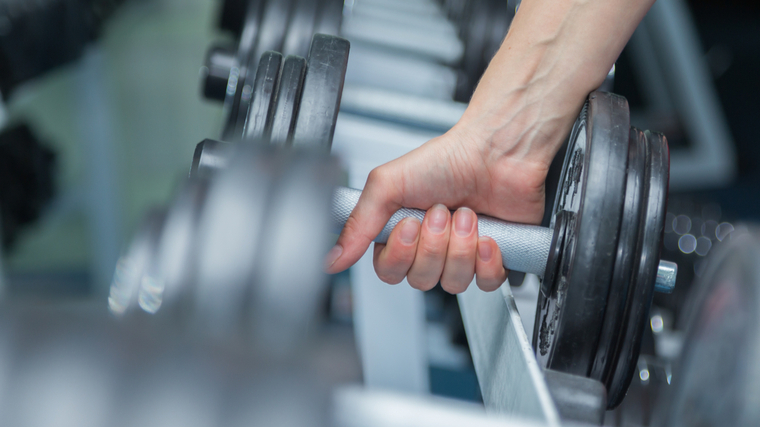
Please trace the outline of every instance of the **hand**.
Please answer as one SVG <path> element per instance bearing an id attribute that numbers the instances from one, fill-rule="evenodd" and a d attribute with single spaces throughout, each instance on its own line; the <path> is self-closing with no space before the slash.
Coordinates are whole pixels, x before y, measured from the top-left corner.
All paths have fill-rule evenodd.
<path id="1" fill-rule="evenodd" d="M 495 290 L 505 281 L 507 272 L 502 265 L 501 252 L 492 238 L 478 236 L 476 212 L 516 222 L 538 223 L 542 217 L 544 206 L 544 182 L 549 163 L 531 161 L 508 154 L 498 154 L 491 149 L 487 132 L 476 131 L 461 122 L 448 133 L 427 143 L 402 157 L 379 167 L 371 172 L 359 202 L 347 222 L 337 244 L 327 256 L 328 271 L 332 273 L 340 271 L 355 263 L 364 254 L 370 243 L 398 208 L 409 207 L 428 210 L 421 225 L 417 219 L 408 218 L 395 227 L 386 244 L 375 244 L 374 265 L 380 279 L 391 284 L 400 283 L 406 276 L 411 286 L 421 290 L 430 290 L 440 280 L 443 289 L 451 293 L 463 293 L 476 273 L 478 286 L 485 291 Z M 448 209 L 457 209 L 452 216 Z"/>
<path id="2" fill-rule="evenodd" d="M 432 288 L 439 280 L 446 291 L 456 293 L 464 291 L 476 273 L 478 286 L 485 290 L 496 290 L 506 277 L 499 250 L 491 238 L 479 238 L 473 211 L 514 222 L 539 223 L 544 205 L 544 182 L 550 163 L 570 129 L 587 95 L 600 85 L 630 36 L 654 0 L 613 0 L 602 2 L 574 1 L 524 0 L 511 25 L 508 35 L 483 76 L 462 119 L 452 130 L 402 157 L 373 170 L 357 205 L 347 222 L 336 245 L 326 257 L 327 271 L 333 273 L 346 269 L 360 258 L 394 212 L 402 206 L 429 210 L 421 225 L 416 219 L 406 219 L 396 226 L 385 245 L 375 245 L 374 261 L 376 272 L 387 283 L 398 283 L 406 276 L 413 287 L 424 290 Z M 447 209 L 457 209 L 452 217 Z"/>

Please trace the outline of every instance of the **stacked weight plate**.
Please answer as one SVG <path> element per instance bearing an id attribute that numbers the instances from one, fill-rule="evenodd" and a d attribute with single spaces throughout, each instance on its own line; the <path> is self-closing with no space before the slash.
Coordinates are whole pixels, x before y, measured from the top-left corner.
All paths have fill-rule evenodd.
<path id="1" fill-rule="evenodd" d="M 435 2 L 424 0 L 408 2 L 385 2 L 363 0 L 346 3 L 334 0 L 315 1 L 305 0 L 289 0 L 278 2 L 263 0 L 251 1 L 247 4 L 228 0 L 223 7 L 223 25 L 231 31 L 239 27 L 237 57 L 231 50 L 217 46 L 210 49 L 206 62 L 207 76 L 204 80 L 204 95 L 210 99 L 223 100 L 225 92 L 241 85 L 241 79 L 245 79 L 247 59 L 259 57 L 266 49 L 305 57 L 312 35 L 318 33 L 342 36 L 355 44 L 355 54 L 348 72 L 347 82 L 442 99 L 451 99 L 455 91 L 457 72 L 447 65 L 457 64 L 462 58 L 463 46 L 457 36 L 457 30 Z M 245 18 L 232 22 L 230 11 L 246 6 Z"/>
<path id="2" fill-rule="evenodd" d="M 605 384 L 608 392 L 608 407 L 617 406 L 624 396 L 637 361 L 641 340 L 653 294 L 663 230 L 669 166 L 668 148 L 664 136 L 630 127 L 627 101 L 619 96 L 597 92 L 592 95 L 572 131 L 553 210 L 555 238 L 539 296 L 533 341 L 539 363 L 548 368 L 593 378 Z"/>
<path id="3" fill-rule="evenodd" d="M 234 141 L 245 139 L 268 139 L 279 145 L 321 144 L 330 147 L 339 108 L 348 57 L 349 45 L 344 39 L 317 34 L 313 39 L 307 59 L 293 55 L 283 58 L 282 54 L 271 51 L 264 52 L 255 68 L 255 73 L 249 72 L 244 90 L 241 94 L 236 116 L 230 115 L 223 139 Z M 313 114 L 298 115 L 302 104 L 310 111 L 320 111 L 319 119 Z"/>
<path id="4" fill-rule="evenodd" d="M 312 34 L 316 33 L 337 34 L 339 30 L 342 7 L 342 1 L 337 0 L 311 1 L 299 0 L 265 1 L 253 0 L 246 4 L 244 14 L 240 15 L 243 19 L 239 21 L 231 18 L 232 13 L 224 11 L 222 23 L 229 29 L 240 29 L 237 48 L 231 49 L 219 46 L 212 47 L 209 51 L 204 69 L 203 92 L 206 98 L 225 102 L 225 107 L 230 120 L 225 128 L 223 138 L 230 138 L 235 129 L 232 122 L 236 122 L 241 110 L 247 111 L 247 103 L 258 63 L 262 54 L 267 51 L 274 51 L 301 56 L 307 56 Z M 242 6 L 237 2 L 226 2 L 225 7 L 231 10 L 239 10 Z"/>
<path id="5" fill-rule="evenodd" d="M 443 5 L 449 16 L 457 25 L 460 37 L 465 43 L 464 53 L 458 67 L 459 74 L 455 99 L 462 102 L 468 102 L 480 78 L 504 39 L 514 16 L 519 0 L 468 0 L 442 0 Z"/>
<path id="6" fill-rule="evenodd" d="M 234 152 L 225 158 L 234 158 L 222 171 L 188 180 L 170 206 L 157 209 L 148 215 L 117 267 L 109 298 L 110 312 L 128 319 L 139 319 L 146 313 L 151 315 L 150 321 L 163 326 L 166 330 L 217 337 L 254 339 L 263 345 L 291 346 L 302 341 L 319 304 L 323 281 L 322 256 L 329 244 L 328 215 L 331 195 L 341 171 L 334 159 L 317 155 L 312 151 L 275 151 L 260 144 L 227 144 Z"/>
<path id="7" fill-rule="evenodd" d="M 667 426 L 722 425 L 751 426 L 760 424 L 757 388 L 760 383 L 760 373 L 757 368 L 760 357 L 760 248 L 760 230 L 756 224 L 737 224 L 733 232 L 725 237 L 717 251 L 712 251 L 706 261 L 706 268 L 692 286 L 678 323 L 684 332 L 684 341 L 666 390 L 655 402 L 653 426 L 663 427 Z"/>

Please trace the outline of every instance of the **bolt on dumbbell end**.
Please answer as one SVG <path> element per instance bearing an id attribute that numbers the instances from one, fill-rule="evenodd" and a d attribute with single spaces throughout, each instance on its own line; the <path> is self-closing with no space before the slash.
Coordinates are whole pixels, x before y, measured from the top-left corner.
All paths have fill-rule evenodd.
<path id="1" fill-rule="evenodd" d="M 658 266 L 657 274 L 655 284 L 655 290 L 656 292 L 669 294 L 672 293 L 675 287 L 678 268 L 677 264 L 673 262 L 661 260 Z"/>

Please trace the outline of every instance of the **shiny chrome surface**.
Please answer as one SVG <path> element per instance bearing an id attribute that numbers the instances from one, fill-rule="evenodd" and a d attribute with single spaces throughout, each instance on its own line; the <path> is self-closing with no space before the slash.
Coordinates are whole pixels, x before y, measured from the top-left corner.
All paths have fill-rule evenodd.
<path id="1" fill-rule="evenodd" d="M 672 293 L 675 287 L 678 269 L 678 265 L 673 262 L 661 260 L 658 266 L 657 274 L 655 284 L 655 290 L 656 292 L 669 294 Z"/>

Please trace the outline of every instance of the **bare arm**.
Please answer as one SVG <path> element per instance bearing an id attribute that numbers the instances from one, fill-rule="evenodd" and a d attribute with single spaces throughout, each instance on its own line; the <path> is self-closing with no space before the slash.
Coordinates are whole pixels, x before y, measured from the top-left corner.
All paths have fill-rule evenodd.
<path id="1" fill-rule="evenodd" d="M 545 178 L 548 168 L 588 94 L 599 86 L 653 0 L 524 0 L 514 19 L 508 35 L 483 76 L 463 117 L 450 131 L 407 154 L 372 171 L 360 200 L 326 261 L 328 273 L 342 271 L 358 261 L 395 210 L 403 206 L 429 210 L 424 220 L 406 219 L 396 226 L 386 245 L 375 244 L 375 269 L 381 279 L 389 283 L 398 283 L 406 277 L 413 287 L 424 290 L 432 288 L 439 280 L 445 290 L 454 293 L 463 292 L 476 274 L 478 286 L 485 290 L 496 290 L 506 277 L 498 247 L 492 239 L 478 236 L 474 211 L 515 222 L 537 223 L 543 215 Z M 452 216 L 447 209 L 458 209 Z"/>
<path id="2" fill-rule="evenodd" d="M 638 24 L 654 2 L 653 0 L 567 0 L 563 1 L 543 0 L 524 0 L 516 15 L 506 39 L 486 71 L 460 124 L 482 126 L 484 133 L 482 138 L 489 139 L 505 153 L 548 164 L 555 154 L 587 95 L 601 84 Z"/>

